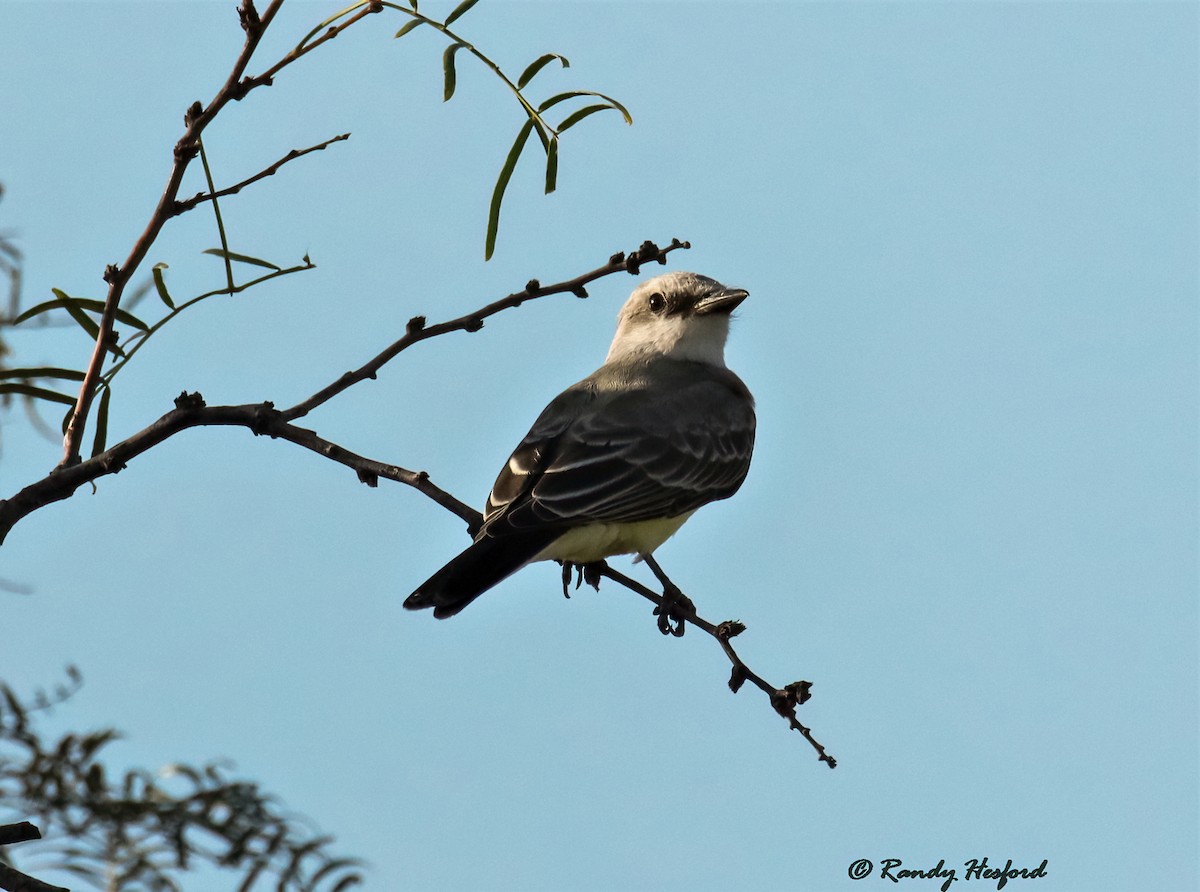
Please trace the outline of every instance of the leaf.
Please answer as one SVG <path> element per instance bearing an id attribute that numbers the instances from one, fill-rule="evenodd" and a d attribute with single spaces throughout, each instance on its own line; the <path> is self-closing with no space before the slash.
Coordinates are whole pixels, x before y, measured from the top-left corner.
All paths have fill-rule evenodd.
<path id="1" fill-rule="evenodd" d="M 493 254 L 498 230 L 499 216 L 504 194 L 521 153 L 533 128 L 533 120 L 529 119 L 522 126 L 509 152 L 498 176 L 491 200 L 485 242 L 485 261 L 490 260 Z"/>
<path id="2" fill-rule="evenodd" d="M 99 339 L 99 327 L 84 311 L 78 303 L 85 299 L 72 298 L 59 289 L 51 289 L 59 300 L 59 304 L 64 307 L 72 317 L 88 334 L 94 340 Z M 101 313 L 104 305 L 100 304 Z"/>
<path id="3" fill-rule="evenodd" d="M 540 104 L 537 110 L 542 113 L 555 105 L 572 98 L 590 96 L 604 100 L 610 106 L 621 113 L 626 123 L 631 125 L 633 121 L 632 117 L 624 105 L 611 97 L 597 92 L 577 90 L 564 92 L 551 97 Z"/>
<path id="4" fill-rule="evenodd" d="M 0 369 L 0 379 L 7 378 L 22 378 L 26 379 L 45 378 L 56 378 L 81 381 L 86 377 L 82 371 L 50 367 L 37 367 L 35 368 L 9 369 Z"/>
<path id="5" fill-rule="evenodd" d="M 594 104 L 579 109 L 566 117 L 558 127 L 558 132 L 560 133 L 573 126 L 580 121 L 591 115 L 601 111 L 612 109 L 614 107 L 606 104 Z"/>
<path id="6" fill-rule="evenodd" d="M 479 0 L 463 0 L 447 17 L 444 21 L 444 26 L 448 26 L 471 9 Z"/>
<path id="7" fill-rule="evenodd" d="M 169 268 L 167 263 L 161 262 L 155 264 L 152 269 L 152 274 L 155 287 L 160 298 L 166 305 L 170 309 L 175 310 L 175 305 L 168 292 L 162 270 Z"/>
<path id="8" fill-rule="evenodd" d="M 398 38 L 402 37 L 426 22 L 422 19 L 412 19 L 398 30 L 394 36 L 394 38 Z"/>
<path id="9" fill-rule="evenodd" d="M 71 297 L 60 289 L 52 289 L 57 300 L 42 303 L 25 311 L 12 321 L 14 325 L 53 309 L 65 309 L 89 334 L 93 339 L 98 336 L 99 327 L 84 311 L 91 311 L 102 315 L 105 305 L 103 301 L 92 299 Z M 118 308 L 115 315 L 117 320 L 145 331 L 150 328 L 147 324 L 129 312 Z"/>
<path id="10" fill-rule="evenodd" d="M 0 384 L 0 393 L 12 393 L 64 404 L 73 407 L 77 401 L 75 397 L 27 384 L 9 382 Z"/>
<path id="11" fill-rule="evenodd" d="M 241 262 L 267 268 L 277 271 L 282 271 L 282 268 L 275 264 L 265 260 L 247 255 L 230 251 L 220 248 L 212 248 L 201 252 L 228 260 Z"/>
<path id="12" fill-rule="evenodd" d="M 94 437 L 92 453 L 93 457 L 105 451 L 106 444 L 107 430 L 111 392 L 111 387 L 104 387 L 100 399 L 95 422 L 96 429 Z"/>
<path id="13" fill-rule="evenodd" d="M 448 101 L 453 96 L 456 86 L 455 54 L 465 46 L 461 43 L 454 43 L 447 47 L 443 55 L 444 83 L 444 101 Z"/>
<path id="14" fill-rule="evenodd" d="M 555 191 L 558 165 L 558 138 L 555 137 L 550 140 L 547 151 L 547 158 L 545 184 L 545 194 L 549 194 Z"/>
<path id="15" fill-rule="evenodd" d="M 523 72 L 518 80 L 517 85 L 518 89 L 523 89 L 547 64 L 556 59 L 560 61 L 563 68 L 569 68 L 570 64 L 567 58 L 559 54 L 553 53 L 547 53 L 530 64 Z"/>

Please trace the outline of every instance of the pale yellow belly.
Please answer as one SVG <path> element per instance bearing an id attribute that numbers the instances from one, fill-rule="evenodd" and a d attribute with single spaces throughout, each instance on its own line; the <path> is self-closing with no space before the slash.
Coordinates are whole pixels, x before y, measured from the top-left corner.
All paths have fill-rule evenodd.
<path id="1" fill-rule="evenodd" d="M 620 524 L 593 524 L 571 529 L 536 556 L 534 560 L 554 559 L 574 563 L 587 563 L 622 554 L 650 554 L 678 530 L 694 512 L 688 512 L 675 517 Z"/>

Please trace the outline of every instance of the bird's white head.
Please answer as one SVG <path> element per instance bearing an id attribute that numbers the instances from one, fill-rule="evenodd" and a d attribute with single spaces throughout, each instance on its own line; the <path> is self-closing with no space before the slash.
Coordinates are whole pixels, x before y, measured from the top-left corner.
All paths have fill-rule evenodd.
<path id="1" fill-rule="evenodd" d="M 617 329 L 606 362 L 663 356 L 676 359 L 698 361 L 724 368 L 724 347 L 728 335 L 730 314 L 749 294 L 745 290 L 727 287 L 711 278 L 691 272 L 673 272 L 644 281 L 636 288 L 619 313 Z"/>

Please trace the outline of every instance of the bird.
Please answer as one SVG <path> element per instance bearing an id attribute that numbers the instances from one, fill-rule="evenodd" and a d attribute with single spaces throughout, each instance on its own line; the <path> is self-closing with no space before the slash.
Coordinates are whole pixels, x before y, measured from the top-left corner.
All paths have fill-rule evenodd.
<path id="1" fill-rule="evenodd" d="M 531 562 L 554 559 L 564 565 L 564 586 L 570 566 L 584 566 L 623 553 L 647 558 L 703 505 L 735 495 L 745 479 L 751 462 L 756 426 L 754 399 L 744 382 L 725 365 L 724 352 L 732 313 L 749 293 L 693 272 L 673 272 L 640 282 L 618 313 L 615 337 L 601 367 L 557 396 L 545 408 L 500 471 L 486 501 L 483 522 L 472 543 L 405 598 L 404 607 L 414 610 L 432 608 L 437 619 L 453 616 L 495 585 Z"/>

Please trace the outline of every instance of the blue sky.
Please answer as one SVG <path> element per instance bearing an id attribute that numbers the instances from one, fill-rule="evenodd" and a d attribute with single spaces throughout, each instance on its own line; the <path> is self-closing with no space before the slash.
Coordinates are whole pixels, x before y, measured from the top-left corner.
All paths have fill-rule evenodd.
<path id="1" fill-rule="evenodd" d="M 671 263 L 750 289 L 733 327 L 727 359 L 758 397 L 759 438 L 750 478 L 735 499 L 702 510 L 658 557 L 708 618 L 744 620 L 743 657 L 772 682 L 813 681 L 803 718 L 841 763 L 830 772 L 752 690 L 729 694 L 726 661 L 709 638 L 661 639 L 644 601 L 611 585 L 563 600 L 553 565 L 528 568 L 447 623 L 401 610 L 403 596 L 467 543 L 458 520 L 396 484 L 367 490 L 340 466 L 237 430 L 193 430 L 15 528 L 0 554 L 0 577 L 34 586 L 33 596 L 0 595 L 0 677 L 25 690 L 53 683 L 70 660 L 88 683 L 57 723 L 123 729 L 115 756 L 136 765 L 227 757 L 373 865 L 369 888 L 537 890 L 859 889 L 846 873 L 852 861 L 1048 863 L 1048 877 L 1008 886 L 1035 890 L 1197 890 L 1197 844 L 1197 6 L 1186 3 L 533 3 L 484 0 L 457 25 L 513 75 L 543 51 L 567 54 L 573 67 L 541 75 L 538 90 L 597 89 L 627 102 L 636 124 L 597 114 L 564 136 L 557 194 L 544 198 L 532 155 L 511 183 L 495 260 L 483 263 L 484 218 L 494 174 L 520 122 L 518 107 L 484 68 L 460 56 L 457 96 L 443 106 L 438 39 L 420 31 L 393 42 L 398 18 L 369 20 L 223 114 L 205 139 L 219 181 L 237 181 L 294 149 L 349 131 L 353 137 L 222 204 L 233 248 L 286 264 L 309 252 L 319 268 L 195 310 L 153 340 L 117 382 L 112 436 L 140 430 L 187 388 L 215 403 L 300 400 L 395 340 L 412 314 L 448 319 L 525 285 L 575 275 L 644 240 L 691 239 Z M 44 300 L 52 287 L 100 297 L 103 265 L 124 257 L 162 190 L 186 105 L 216 91 L 241 41 L 230 3 L 3 3 L 0 224 L 26 251 L 26 301 Z M 359 453 L 421 470 L 463 499 L 480 505 L 500 464 L 548 399 L 601 362 L 630 277 L 597 283 L 589 300 L 547 299 L 494 319 L 479 333 L 425 342 L 305 421 L 321 434 Z M 176 297 L 220 286 L 213 218 L 200 211 L 173 222 L 147 260 L 166 263 Z M 0 483 L 5 496 L 52 467 L 57 451 L 18 413 L 4 417 Z M 11 345 L 28 363 L 83 364 L 88 347 L 77 330 L 12 335 Z M 271 61 L 340 4 L 288 4 L 260 58 Z"/>

